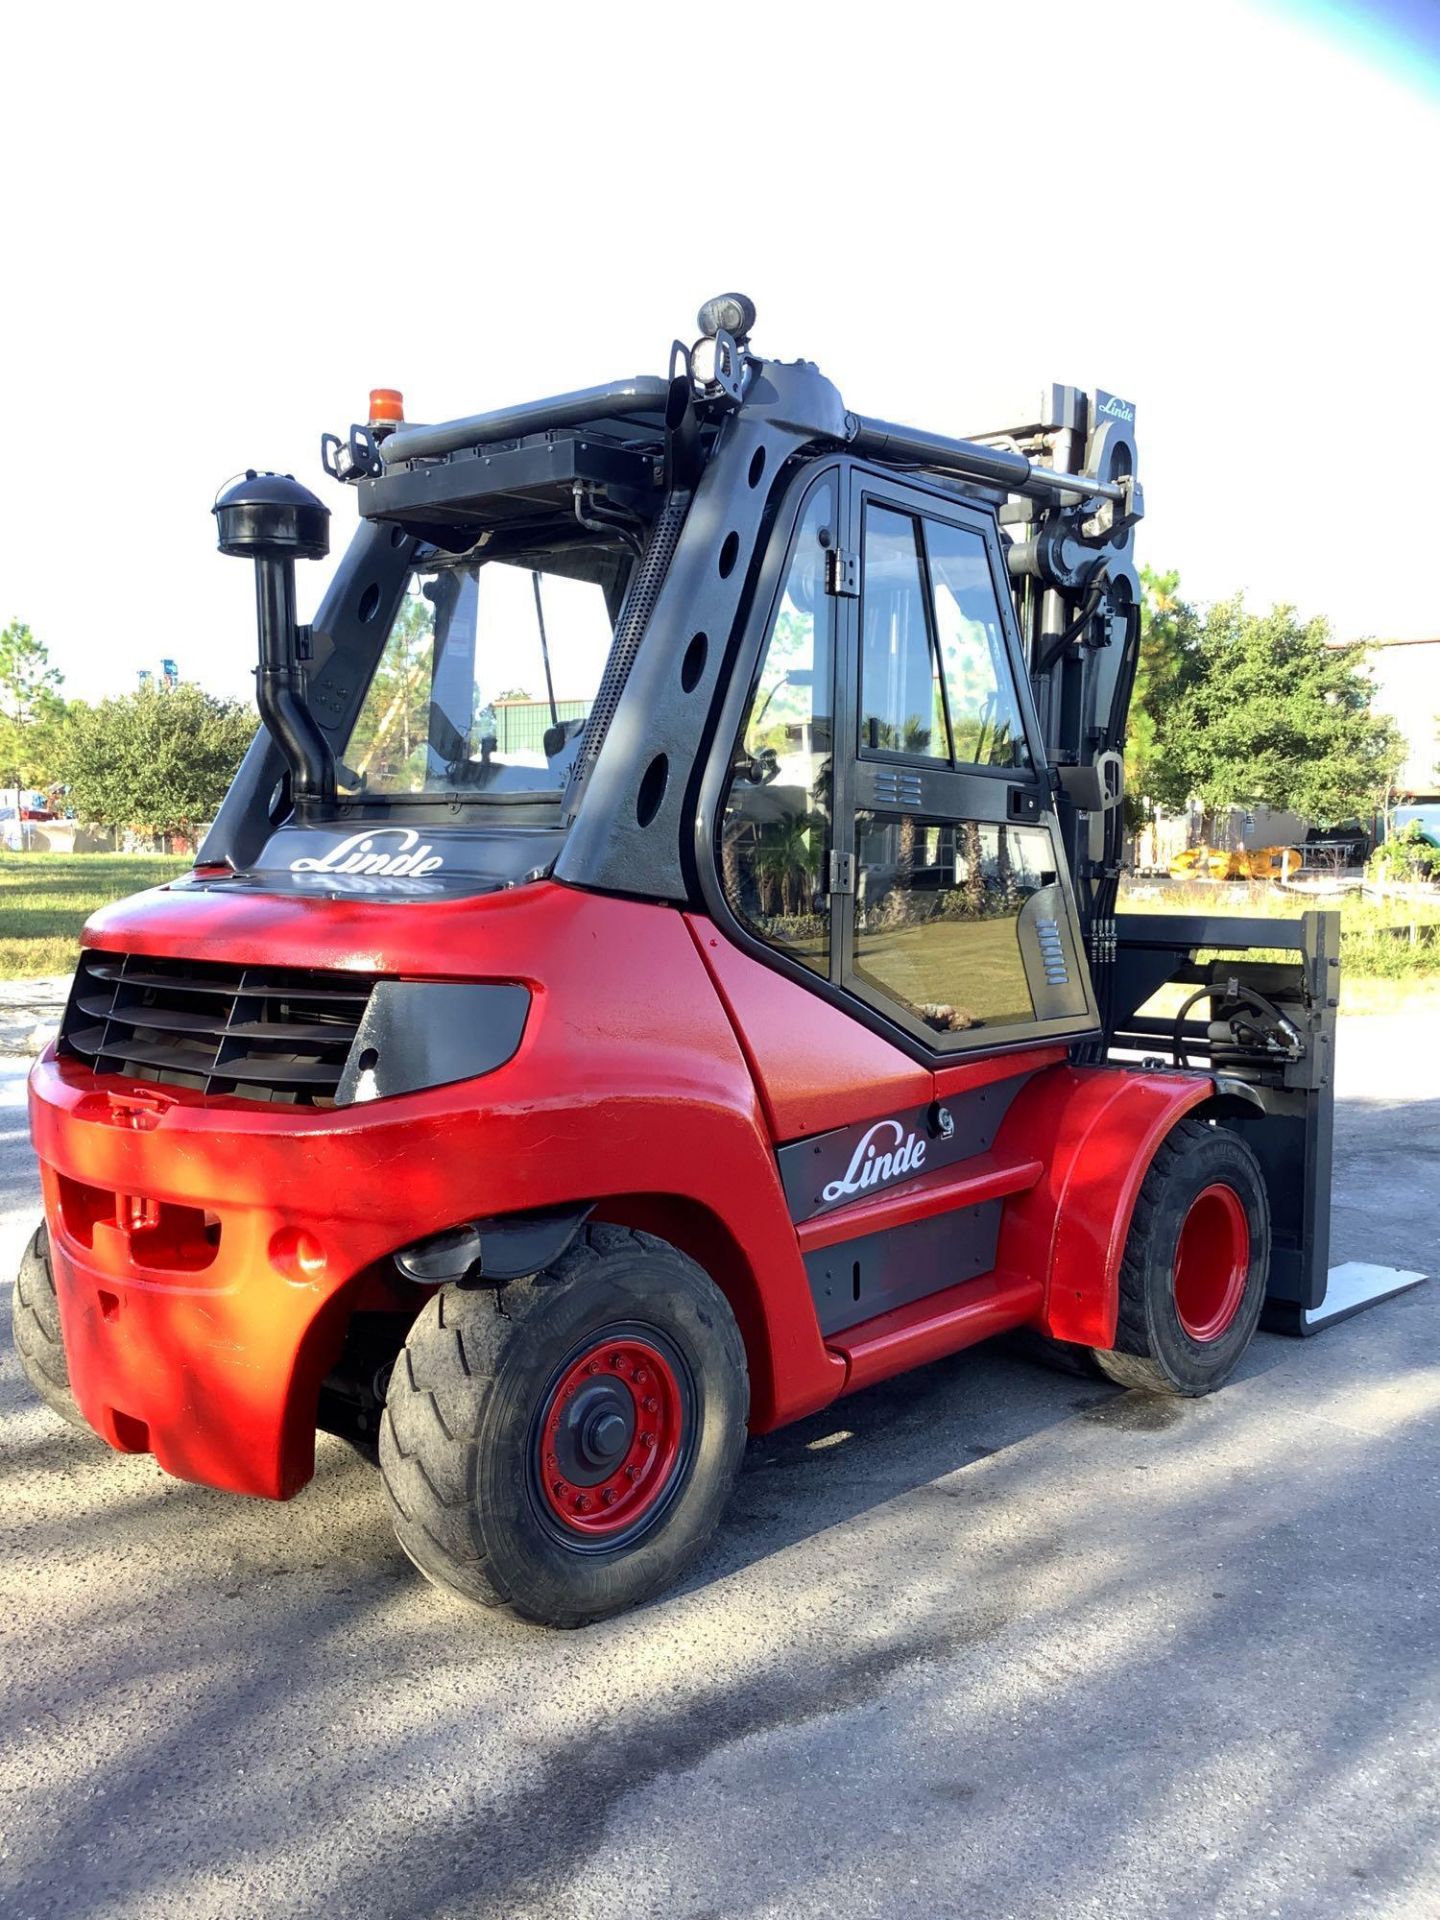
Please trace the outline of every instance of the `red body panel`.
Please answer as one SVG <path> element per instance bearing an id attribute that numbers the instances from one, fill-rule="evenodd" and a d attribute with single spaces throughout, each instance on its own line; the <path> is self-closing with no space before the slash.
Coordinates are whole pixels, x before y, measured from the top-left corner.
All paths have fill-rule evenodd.
<path id="1" fill-rule="evenodd" d="M 283 1498 L 312 1471 L 315 1398 L 356 1304 L 370 1304 L 390 1253 L 416 1239 L 469 1219 L 585 1200 L 603 1217 L 649 1228 L 690 1253 L 728 1294 L 748 1347 L 756 1429 L 791 1420 L 852 1389 L 1024 1321 L 1096 1346 L 1110 1344 L 1120 1252 L 1139 1183 L 1159 1137 L 1210 1089 L 1199 1077 L 1068 1068 L 1055 1047 L 948 1066 L 935 1076 L 838 1009 L 735 949 L 703 918 L 542 883 L 478 898 L 419 903 L 159 889 L 96 915 L 86 942 L 144 954 L 363 971 L 401 977 L 525 982 L 534 1000 L 515 1058 L 485 1078 L 331 1111 L 278 1106 L 105 1077 L 47 1052 L 32 1072 L 31 1101 L 72 1382 L 84 1414 L 115 1447 L 150 1450 L 169 1471 L 216 1486 Z M 991 1153 L 794 1228 L 779 1179 L 774 1144 L 963 1091 L 1028 1072 Z M 982 1199 L 1005 1200 L 997 1271 L 822 1341 L 801 1249 Z"/>
<path id="2" fill-rule="evenodd" d="M 169 1470 L 210 1484 L 284 1496 L 311 1471 L 314 1395 L 343 1329 L 343 1294 L 374 1262 L 413 1239 L 466 1219 L 589 1198 L 603 1215 L 653 1223 L 690 1251 L 730 1293 L 750 1350 L 756 1426 L 776 1424 L 822 1405 L 843 1386 L 843 1365 L 824 1349 L 753 1081 L 680 914 L 542 884 L 473 901 L 409 905 L 157 892 L 96 916 L 86 940 L 148 953 L 354 968 L 399 975 L 527 981 L 535 998 L 519 1053 L 486 1079 L 333 1111 L 305 1111 L 96 1077 L 47 1053 L 31 1081 L 32 1130 L 43 1166 L 66 1344 L 81 1410 L 114 1444 L 148 1446 Z M 73 1231 L 60 1202 L 60 1176 L 85 1186 L 213 1212 L 220 1220 L 220 1246 L 202 1274 L 151 1268 L 142 1234 Z M 326 1258 L 290 1279 L 275 1255 L 277 1236 L 305 1231 L 318 1240 Z M 108 1097 L 134 1084 L 154 1124 L 136 1129 Z"/>
<path id="3" fill-rule="evenodd" d="M 1005 1158 L 984 1152 L 948 1168 L 944 1168 L 835 1211 L 801 1222 L 796 1229 L 802 1249 L 808 1253 L 860 1236 L 935 1217 L 959 1208 L 1007 1197 L 1032 1187 L 1043 1172 L 1040 1162 Z"/>
<path id="4" fill-rule="evenodd" d="M 736 948 L 707 918 L 688 916 L 695 940 L 743 1044 L 777 1143 L 880 1116 L 891 1110 L 928 1103 L 934 1096 L 934 1077 L 924 1066 L 841 1010 L 772 967 Z"/>
<path id="5" fill-rule="evenodd" d="M 1001 1332 L 1035 1321 L 1042 1304 L 1043 1286 L 1037 1278 L 997 1272 L 967 1281 L 853 1328 L 837 1337 L 847 1363 L 846 1392 L 855 1391 L 912 1368 L 946 1356 Z"/>

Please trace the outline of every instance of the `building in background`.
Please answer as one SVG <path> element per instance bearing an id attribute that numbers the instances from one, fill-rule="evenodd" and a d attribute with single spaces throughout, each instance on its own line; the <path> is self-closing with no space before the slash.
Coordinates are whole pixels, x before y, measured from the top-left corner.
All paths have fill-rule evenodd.
<path id="1" fill-rule="evenodd" d="M 1414 640 L 1382 639 L 1367 642 L 1367 659 L 1376 687 L 1375 708 L 1395 721 L 1406 741 L 1406 757 L 1395 779 L 1395 792 L 1420 801 L 1440 801 L 1440 637 Z"/>

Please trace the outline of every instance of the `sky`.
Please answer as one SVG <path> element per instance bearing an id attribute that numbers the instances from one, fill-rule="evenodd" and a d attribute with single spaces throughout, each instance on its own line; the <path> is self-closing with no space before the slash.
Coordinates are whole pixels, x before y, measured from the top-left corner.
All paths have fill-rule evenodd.
<path id="1" fill-rule="evenodd" d="M 962 435 L 1026 416 L 1047 381 L 1104 387 L 1134 401 L 1147 511 L 1139 553 L 1202 602 L 1234 592 L 1328 616 L 1341 636 L 1440 634 L 1440 586 L 1426 557 L 1440 283 L 1433 200 L 1440 175 L 1440 6 L 1211 0 L 914 4 L 692 8 L 633 3 L 525 8 L 258 0 L 246 8 L 159 5 L 7 9 L 0 41 L 0 617 L 28 621 L 77 696 L 123 691 L 166 656 L 212 690 L 248 696 L 254 639 L 250 568 L 217 556 L 209 507 L 222 482 L 248 465 L 292 470 L 332 506 L 332 562 L 301 566 L 301 617 L 309 614 L 354 524 L 354 498 L 320 474 L 318 436 L 362 416 L 371 386 L 401 387 L 410 419 L 441 419 L 638 372 L 659 372 L 705 296 L 737 286 L 758 303 L 755 352 L 818 362 L 855 410 Z"/>

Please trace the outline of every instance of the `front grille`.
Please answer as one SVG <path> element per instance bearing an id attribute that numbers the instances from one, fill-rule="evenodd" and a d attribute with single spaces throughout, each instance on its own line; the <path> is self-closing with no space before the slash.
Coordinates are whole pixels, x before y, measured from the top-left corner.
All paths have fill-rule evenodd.
<path id="1" fill-rule="evenodd" d="M 371 976 L 312 970 L 240 966 L 94 951 L 83 953 L 60 1034 L 60 1050 L 86 1062 L 94 1071 L 263 1101 L 308 1106 L 330 1106 L 375 981 Z"/>

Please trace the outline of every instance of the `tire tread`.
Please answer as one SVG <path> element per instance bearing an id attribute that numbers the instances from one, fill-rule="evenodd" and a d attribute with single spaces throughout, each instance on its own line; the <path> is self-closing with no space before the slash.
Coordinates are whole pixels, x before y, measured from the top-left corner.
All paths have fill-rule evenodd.
<path id="1" fill-rule="evenodd" d="M 12 1290 L 12 1341 L 28 1382 L 45 1404 L 71 1426 L 89 1433 L 90 1429 L 78 1407 L 71 1388 L 49 1248 L 48 1228 L 42 1223 L 25 1248 Z"/>
<path id="2" fill-rule="evenodd" d="M 1137 1196 L 1120 1266 L 1114 1349 L 1092 1349 L 1096 1364 L 1113 1383 L 1129 1390 L 1168 1395 L 1197 1391 L 1179 1385 L 1156 1359 L 1152 1346 L 1147 1299 L 1153 1236 L 1163 1197 L 1187 1156 L 1214 1138 L 1215 1129 L 1200 1120 L 1185 1117 L 1174 1126 L 1157 1147 Z"/>
<path id="3" fill-rule="evenodd" d="M 489 1607 L 516 1602 L 501 1571 L 480 1544 L 471 1510 L 480 1406 L 495 1384 L 505 1346 L 551 1288 L 588 1277 L 594 1266 L 613 1255 L 637 1252 L 683 1262 L 676 1250 L 645 1232 L 592 1222 L 550 1269 L 496 1286 L 448 1286 L 435 1294 L 417 1317 L 390 1381 L 380 1433 L 379 1455 L 387 1502 L 399 1544 L 417 1569 L 434 1584 Z M 746 1359 L 738 1331 L 728 1313 L 718 1324 L 732 1345 L 731 1358 L 744 1376 Z M 555 1618 L 555 1624 L 580 1625 L 593 1615 Z M 743 1424 L 736 1443 L 736 1461 L 744 1438 Z"/>

